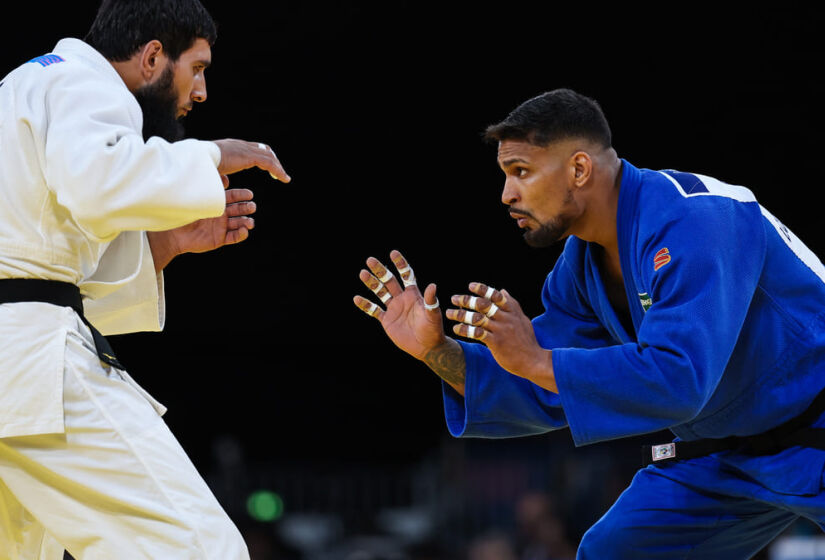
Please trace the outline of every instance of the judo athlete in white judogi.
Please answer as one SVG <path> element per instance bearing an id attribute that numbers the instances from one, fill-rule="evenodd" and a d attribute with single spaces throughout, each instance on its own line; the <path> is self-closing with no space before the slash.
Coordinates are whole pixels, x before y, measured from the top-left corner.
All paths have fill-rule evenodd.
<path id="1" fill-rule="evenodd" d="M 290 180 L 269 146 L 255 142 L 144 139 L 143 114 L 134 91 L 171 75 L 175 118 L 207 98 L 203 71 L 210 61 L 210 40 L 198 36 L 178 57 L 170 56 L 161 41 L 147 41 L 129 59 L 112 62 L 81 39 L 62 39 L 51 53 L 25 63 L 2 79 L 0 87 L 0 559 L 62 558 L 64 547 L 77 559 L 248 559 L 243 539 L 161 418 L 165 408 L 144 391 L 111 356 L 103 335 L 163 329 L 164 322 L 163 265 L 180 252 L 200 252 L 244 240 L 253 226 L 251 191 L 226 188 L 228 174 L 257 165 L 282 181 Z M 179 2 L 169 12 L 180 13 Z"/>

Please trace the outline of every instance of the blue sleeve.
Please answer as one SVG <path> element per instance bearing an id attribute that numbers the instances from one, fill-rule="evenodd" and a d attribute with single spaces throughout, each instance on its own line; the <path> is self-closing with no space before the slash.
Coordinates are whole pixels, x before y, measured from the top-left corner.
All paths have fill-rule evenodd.
<path id="1" fill-rule="evenodd" d="M 648 287 L 653 302 L 637 328 L 637 342 L 599 349 L 565 348 L 554 350 L 552 359 L 560 396 L 576 445 L 652 432 L 677 426 L 695 417 L 703 408 L 719 383 L 737 341 L 758 283 L 765 254 L 765 233 L 758 205 L 716 196 L 704 196 L 673 209 L 667 219 L 657 219 L 653 228 L 641 223 L 635 249 L 642 282 Z M 653 260 L 664 247 L 668 249 L 671 260 L 656 271 Z"/>
<path id="2" fill-rule="evenodd" d="M 478 437 L 497 438 L 533 435 L 565 427 L 567 423 L 558 394 L 546 390 L 501 368 L 484 344 L 459 341 L 464 353 L 466 366 L 465 397 L 461 396 L 446 383 L 442 383 L 446 422 L 450 433 L 457 437 Z M 546 312 L 532 320 L 540 346 L 548 349 L 561 346 L 596 347 L 609 343 L 608 336 L 586 304 L 574 280 L 572 273 L 562 257 L 546 280 L 542 294 Z M 567 302 L 567 307 L 560 307 L 559 302 Z"/>

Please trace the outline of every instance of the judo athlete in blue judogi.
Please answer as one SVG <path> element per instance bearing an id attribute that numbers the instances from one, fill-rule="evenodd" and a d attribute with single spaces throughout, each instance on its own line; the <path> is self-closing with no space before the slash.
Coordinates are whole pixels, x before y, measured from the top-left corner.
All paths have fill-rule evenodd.
<path id="1" fill-rule="evenodd" d="M 487 138 L 498 142 L 498 162 L 506 176 L 502 198 L 531 246 L 547 246 L 566 237 L 564 249 L 542 288 L 545 312 L 530 321 L 509 292 L 471 282 L 470 294 L 453 296 L 446 317 L 457 322 L 453 332 L 472 343 L 445 337 L 435 284 L 419 292 L 410 265 L 399 252 L 390 253 L 402 282 L 377 259 L 370 257 L 360 279 L 380 298 L 385 308 L 356 295 L 355 305 L 378 319 L 394 344 L 424 362 L 442 378 L 446 419 L 450 434 L 461 437 L 516 437 L 569 427 L 576 446 L 670 429 L 677 439 L 651 447 L 648 462 L 608 512 L 583 537 L 577 557 L 585 559 L 626 558 L 751 558 L 801 515 L 825 529 L 825 413 L 825 268 L 818 258 L 747 190 L 703 175 L 636 168 L 612 149 L 610 128 L 596 102 L 569 90 L 556 90 L 527 101 L 487 131 Z"/>

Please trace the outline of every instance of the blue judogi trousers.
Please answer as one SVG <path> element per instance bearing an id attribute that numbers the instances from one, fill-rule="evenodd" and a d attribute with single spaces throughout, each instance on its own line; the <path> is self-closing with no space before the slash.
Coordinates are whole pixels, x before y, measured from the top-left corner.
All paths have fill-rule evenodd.
<path id="1" fill-rule="evenodd" d="M 578 560 L 628 559 L 735 560 L 750 558 L 765 547 L 800 516 L 811 520 L 825 531 L 825 475 L 816 494 L 796 495 L 777 493 L 737 473 L 710 456 L 658 466 L 650 466 L 638 472 L 630 485 L 611 508 L 584 536 L 579 548 Z"/>

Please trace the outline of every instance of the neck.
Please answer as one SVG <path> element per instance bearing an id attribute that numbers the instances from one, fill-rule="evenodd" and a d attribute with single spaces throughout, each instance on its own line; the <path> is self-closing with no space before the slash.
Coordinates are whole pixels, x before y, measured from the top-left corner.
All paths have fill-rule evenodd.
<path id="1" fill-rule="evenodd" d="M 603 247 L 611 259 L 618 263 L 617 213 L 622 172 L 622 164 L 615 151 L 612 147 L 599 157 L 599 161 L 594 163 L 594 189 L 588 205 L 588 221 L 591 226 L 584 236 L 578 235 L 584 240 L 595 243 Z"/>

